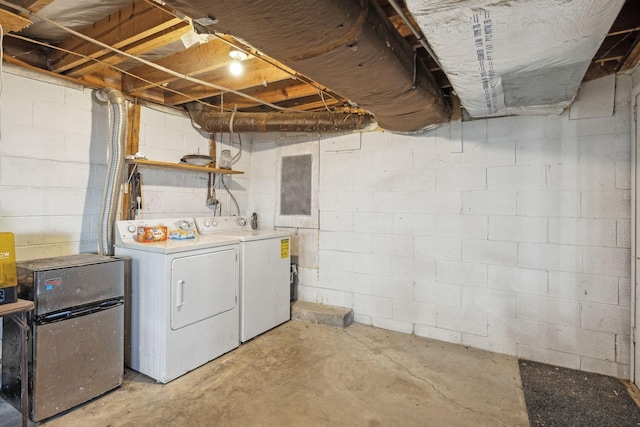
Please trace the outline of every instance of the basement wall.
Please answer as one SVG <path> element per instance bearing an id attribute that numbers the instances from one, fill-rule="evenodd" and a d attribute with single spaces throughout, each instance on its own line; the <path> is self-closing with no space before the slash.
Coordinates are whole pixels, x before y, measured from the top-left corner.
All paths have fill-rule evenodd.
<path id="1" fill-rule="evenodd" d="M 288 229 L 293 233 L 292 252 L 301 259 L 300 299 L 353 307 L 358 321 L 390 329 L 491 350 L 564 366 L 628 378 L 630 305 L 630 76 L 617 78 L 614 117 L 570 121 L 569 115 L 504 118 L 453 123 L 419 135 L 402 135 L 380 132 L 322 138 L 311 136 L 252 135 L 243 137 L 244 151 L 236 168 L 248 173 L 234 177 L 232 186 L 243 213 L 258 212 L 260 228 L 269 229 L 274 226 L 278 159 L 293 143 L 307 149 L 318 144 L 320 229 Z M 24 76 L 26 71 L 5 66 L 0 129 L 0 230 L 15 232 L 19 260 L 97 251 L 97 225 L 106 166 L 107 108 L 92 101 L 91 92 L 54 80 L 42 81 Z M 212 211 L 205 206 L 207 175 L 167 170 L 143 169 L 143 216 L 209 215 Z M 179 161 L 180 156 L 208 148 L 208 140 L 192 129 L 188 118 L 143 106 L 140 148 L 151 160 Z M 230 148 L 234 154 L 238 149 L 225 134 L 218 149 Z M 224 191 L 217 192 L 226 215 L 231 204 Z"/>
<path id="2" fill-rule="evenodd" d="M 628 378 L 630 349 L 630 110 L 631 76 L 617 78 L 614 116 L 570 121 L 568 112 L 558 116 L 509 117 L 453 123 L 416 136 L 379 133 L 321 138 L 319 146 L 319 230 L 293 229 L 293 254 L 300 255 L 300 299 L 354 308 L 357 322 L 572 368 Z M 274 207 L 277 157 L 289 139 L 270 135 L 254 135 L 249 207 L 263 216 L 262 226 L 267 229 Z M 595 95 L 614 97 L 613 92 Z"/>
<path id="3" fill-rule="evenodd" d="M 15 233 L 17 260 L 32 259 L 85 252 L 97 252 L 98 224 L 106 171 L 108 139 L 108 111 L 106 105 L 95 102 L 91 90 L 71 85 L 61 80 L 39 76 L 24 77 L 26 71 L 4 64 L 3 87 L 1 102 L 0 155 L 0 230 Z M 212 211 L 206 205 L 208 174 L 163 169 L 141 168 L 143 188 L 142 218 L 210 215 Z M 177 163 L 183 155 L 196 153 L 209 154 L 209 139 L 192 128 L 189 117 L 163 109 L 142 106 L 139 149 L 150 159 Z M 240 176 L 228 183 L 242 208 L 246 207 L 247 199 L 244 189 L 248 179 Z M 236 212 L 223 189 L 217 193 L 223 204 L 223 212 Z M 234 168 L 239 169 L 248 164 L 250 157 L 247 153 Z M 230 148 L 235 155 L 239 148 L 218 144 L 218 152 L 223 148 Z M 230 138 L 226 135 L 223 142 L 228 143 Z"/>
<path id="4" fill-rule="evenodd" d="M 95 102 L 91 91 L 59 79 L 44 77 L 3 63 L 0 121 L 0 231 L 14 232 L 17 260 L 24 260 L 98 251 L 98 225 L 106 171 L 108 139 L 108 111 L 106 105 Z M 143 187 L 143 218 L 191 216 L 213 214 L 206 202 L 208 181 L 207 174 L 161 169 L 141 168 Z M 142 107 L 139 148 L 149 159 L 177 163 L 183 155 L 196 153 L 209 154 L 209 138 L 196 131 L 187 117 L 167 109 Z M 236 175 L 227 182 L 242 209 L 246 208 L 248 178 Z M 236 213 L 226 191 L 218 190 L 218 199 L 223 203 L 222 214 Z M 227 135 L 218 139 L 217 152 L 227 147 L 235 156 L 240 146 L 231 143 Z M 248 166 L 250 155 L 248 148 L 234 167 L 237 171 Z"/>

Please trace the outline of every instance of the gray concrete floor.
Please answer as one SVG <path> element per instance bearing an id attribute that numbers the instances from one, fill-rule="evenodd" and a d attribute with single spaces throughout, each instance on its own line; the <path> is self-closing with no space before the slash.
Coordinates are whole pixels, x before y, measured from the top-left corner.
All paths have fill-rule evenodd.
<path id="1" fill-rule="evenodd" d="M 529 426 L 517 362 L 515 358 L 357 324 L 344 329 L 296 321 L 291 321 L 243 345 L 239 348 L 165 385 L 158 384 L 144 375 L 128 370 L 122 387 L 75 409 L 39 424 L 46 427 L 89 426 L 328 426 L 342 425 L 365 426 Z M 0 427 L 20 426 L 19 412 L 0 403 Z"/>

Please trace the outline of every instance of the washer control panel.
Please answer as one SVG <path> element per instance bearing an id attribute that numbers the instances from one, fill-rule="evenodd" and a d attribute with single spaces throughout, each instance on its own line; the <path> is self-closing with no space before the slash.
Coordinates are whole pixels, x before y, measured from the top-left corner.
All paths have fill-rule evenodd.
<path id="1" fill-rule="evenodd" d="M 203 235 L 234 230 L 251 230 L 250 222 L 247 217 L 241 216 L 215 216 L 213 217 L 196 217 L 195 222 L 199 233 Z"/>

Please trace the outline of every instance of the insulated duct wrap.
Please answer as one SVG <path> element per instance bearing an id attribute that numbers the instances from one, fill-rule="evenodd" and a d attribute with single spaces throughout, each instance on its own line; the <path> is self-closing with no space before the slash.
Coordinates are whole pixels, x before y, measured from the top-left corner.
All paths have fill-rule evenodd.
<path id="1" fill-rule="evenodd" d="M 570 105 L 593 58 L 623 5 L 625 0 L 459 0 L 453 1 L 431 0 L 406 0 L 407 7 L 418 24 L 466 110 L 474 117 L 495 116 L 517 114 L 558 114 Z"/>
<path id="2" fill-rule="evenodd" d="M 204 17 L 214 17 L 217 22 L 208 26 L 208 31 L 230 34 L 240 38 L 266 54 L 356 103 L 373 114 L 380 127 L 391 131 L 410 132 L 447 122 L 451 111 L 440 92 L 433 77 L 420 61 L 415 62 L 414 51 L 398 33 L 376 3 L 368 0 L 274 0 L 257 4 L 250 0 L 169 0 L 170 5 L 196 21 Z M 414 71 L 416 79 L 414 88 Z"/>
<path id="3" fill-rule="evenodd" d="M 335 114 L 326 112 L 314 113 L 244 113 L 240 112 L 230 113 L 225 113 L 195 110 L 190 104 L 189 109 L 193 122 L 200 126 L 204 131 L 212 133 L 221 132 L 284 132 L 311 133 L 334 133 L 375 130 L 377 126 L 371 115 L 345 114 Z"/>
<path id="4" fill-rule="evenodd" d="M 122 93 L 114 89 L 109 88 L 96 91 L 96 97 L 99 101 L 108 103 L 109 111 L 109 141 L 108 150 L 107 171 L 100 214 L 98 234 L 98 254 L 103 255 L 114 255 L 114 227 L 117 213 L 124 159 L 124 148 L 127 118 L 125 99 Z"/>

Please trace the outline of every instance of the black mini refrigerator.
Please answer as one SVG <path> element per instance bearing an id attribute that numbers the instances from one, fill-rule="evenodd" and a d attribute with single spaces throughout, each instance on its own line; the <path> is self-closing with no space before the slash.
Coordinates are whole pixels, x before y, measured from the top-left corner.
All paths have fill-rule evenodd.
<path id="1" fill-rule="evenodd" d="M 31 419 L 37 422 L 65 411 L 100 395 L 122 384 L 124 369 L 124 260 L 112 257 L 89 254 L 75 255 L 27 261 L 17 263 L 18 297 L 34 301 L 35 307 L 29 321 L 30 326 L 28 351 L 29 363 L 29 414 Z M 2 397 L 20 410 L 20 331 L 17 325 L 5 317 L 3 325 L 2 366 Z"/>

